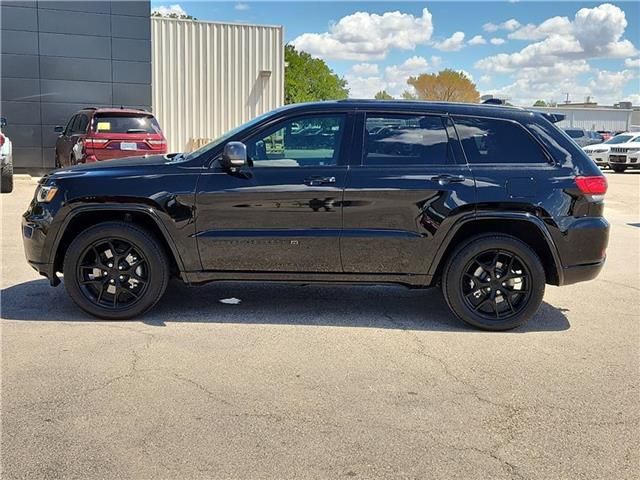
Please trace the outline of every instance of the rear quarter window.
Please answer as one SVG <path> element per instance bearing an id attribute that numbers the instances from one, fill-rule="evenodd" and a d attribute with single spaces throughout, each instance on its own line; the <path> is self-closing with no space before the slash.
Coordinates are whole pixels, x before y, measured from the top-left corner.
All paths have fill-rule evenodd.
<path id="1" fill-rule="evenodd" d="M 157 121 L 154 117 L 142 115 L 95 115 L 93 128 L 96 133 L 142 133 L 157 134 L 162 132 Z"/>
<path id="2" fill-rule="evenodd" d="M 517 123 L 508 120 L 464 117 L 454 117 L 454 123 L 468 162 L 472 164 L 503 163 L 534 164 L 548 163 L 548 159 L 541 147 L 523 127 Z"/>

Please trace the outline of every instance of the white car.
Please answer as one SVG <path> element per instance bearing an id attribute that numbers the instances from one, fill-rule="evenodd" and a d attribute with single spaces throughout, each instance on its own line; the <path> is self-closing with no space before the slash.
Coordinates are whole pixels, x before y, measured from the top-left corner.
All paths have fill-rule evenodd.
<path id="1" fill-rule="evenodd" d="M 610 140 L 615 140 L 619 137 L 624 137 L 610 146 L 610 150 L 608 156 L 609 165 L 613 171 L 619 173 L 623 172 L 628 168 L 640 168 L 640 133 L 627 133 L 619 135 Z"/>
<path id="2" fill-rule="evenodd" d="M 583 149 L 588 156 L 593 159 L 598 166 L 610 166 L 609 160 L 610 154 L 613 148 L 618 148 L 630 142 L 635 143 L 640 142 L 640 133 L 636 132 L 627 132 L 619 134 L 605 142 L 600 144 L 585 146 Z M 619 171 L 625 171 L 624 167 Z"/>
<path id="3" fill-rule="evenodd" d="M 1 170 L 0 183 L 0 193 L 10 193 L 13 189 L 13 168 L 12 147 L 12 143 L 9 138 L 0 131 L 0 166 Z M 5 127 L 7 123 L 5 117 L 0 117 L 0 128 Z"/>

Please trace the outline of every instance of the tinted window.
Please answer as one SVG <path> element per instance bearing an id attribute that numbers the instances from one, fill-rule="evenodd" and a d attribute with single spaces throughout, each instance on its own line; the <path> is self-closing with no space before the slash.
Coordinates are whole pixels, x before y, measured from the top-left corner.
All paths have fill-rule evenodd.
<path id="1" fill-rule="evenodd" d="M 100 133 L 147 133 L 154 134 L 162 132 L 155 118 L 147 115 L 115 115 L 97 115 L 94 119 L 93 131 Z"/>
<path id="2" fill-rule="evenodd" d="M 632 141 L 632 135 L 618 135 L 605 142 L 607 144 L 614 144 L 625 143 L 631 141 Z"/>
<path id="3" fill-rule="evenodd" d="M 76 120 L 78 116 L 79 115 L 75 115 L 71 117 L 68 123 L 65 128 L 65 134 L 67 135 L 71 134 L 73 129 L 73 125 Z"/>
<path id="4" fill-rule="evenodd" d="M 547 159 L 540 146 L 527 132 L 522 126 L 509 121 L 494 119 L 472 118 L 456 117 L 454 121 L 464 150 L 469 163 L 546 163 Z"/>
<path id="5" fill-rule="evenodd" d="M 87 115 L 81 114 L 82 115 L 78 115 L 76 121 L 74 122 L 73 129 L 73 133 L 86 133 L 89 121 Z"/>
<path id="6" fill-rule="evenodd" d="M 345 119 L 345 115 L 316 115 L 286 120 L 258 134 L 246 142 L 248 156 L 253 167 L 308 167 L 337 165 Z"/>
<path id="7" fill-rule="evenodd" d="M 583 131 L 582 130 L 570 129 L 565 129 L 565 132 L 572 138 L 581 138 L 584 136 L 585 136 Z"/>
<path id="8" fill-rule="evenodd" d="M 449 163 L 448 146 L 448 136 L 441 117 L 433 116 L 391 115 L 367 115 L 365 128 L 364 151 L 364 165 L 418 165 L 441 164 Z"/>

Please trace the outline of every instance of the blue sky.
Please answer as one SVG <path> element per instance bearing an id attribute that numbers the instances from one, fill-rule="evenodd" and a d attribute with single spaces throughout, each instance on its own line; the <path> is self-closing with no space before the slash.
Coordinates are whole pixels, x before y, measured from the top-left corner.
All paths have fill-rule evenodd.
<path id="1" fill-rule="evenodd" d="M 370 97 L 383 88 L 395 96 L 408 89 L 406 81 L 407 76 L 449 68 L 465 71 L 473 80 L 481 93 L 490 93 L 505 97 L 518 104 L 527 105 L 538 99 L 563 101 L 568 93 L 571 101 L 583 101 L 587 95 L 602 105 L 628 99 L 640 105 L 640 2 L 538 2 L 516 1 L 492 2 L 332 2 L 310 1 L 286 2 L 163 2 L 152 0 L 152 8 L 181 10 L 202 20 L 283 25 L 286 42 L 326 60 L 334 71 L 348 80 L 352 97 Z"/>

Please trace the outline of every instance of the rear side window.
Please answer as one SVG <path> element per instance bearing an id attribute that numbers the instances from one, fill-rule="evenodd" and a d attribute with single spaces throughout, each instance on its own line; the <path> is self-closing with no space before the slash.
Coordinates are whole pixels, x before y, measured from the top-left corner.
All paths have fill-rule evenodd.
<path id="1" fill-rule="evenodd" d="M 523 127 L 514 122 L 496 119 L 454 117 L 456 129 L 468 161 L 472 164 L 493 163 L 548 163 L 547 158 L 539 145 Z"/>
<path id="2" fill-rule="evenodd" d="M 450 163 L 447 131 L 441 117 L 394 114 L 381 115 L 377 114 L 368 114 L 366 120 L 364 144 L 364 165 L 377 166 L 437 165 Z"/>
<path id="3" fill-rule="evenodd" d="M 154 117 L 141 115 L 97 115 L 94 119 L 94 124 L 93 128 L 96 133 L 146 133 L 153 134 L 162 133 L 158 123 Z"/>
<path id="4" fill-rule="evenodd" d="M 582 130 L 570 129 L 566 129 L 565 131 L 570 137 L 575 139 L 577 138 L 581 138 L 585 135 L 584 134 Z"/>
<path id="5" fill-rule="evenodd" d="M 88 116 L 83 114 L 79 114 L 81 115 L 78 115 L 75 122 L 74 123 L 73 129 L 74 133 L 86 133 L 89 121 Z"/>

